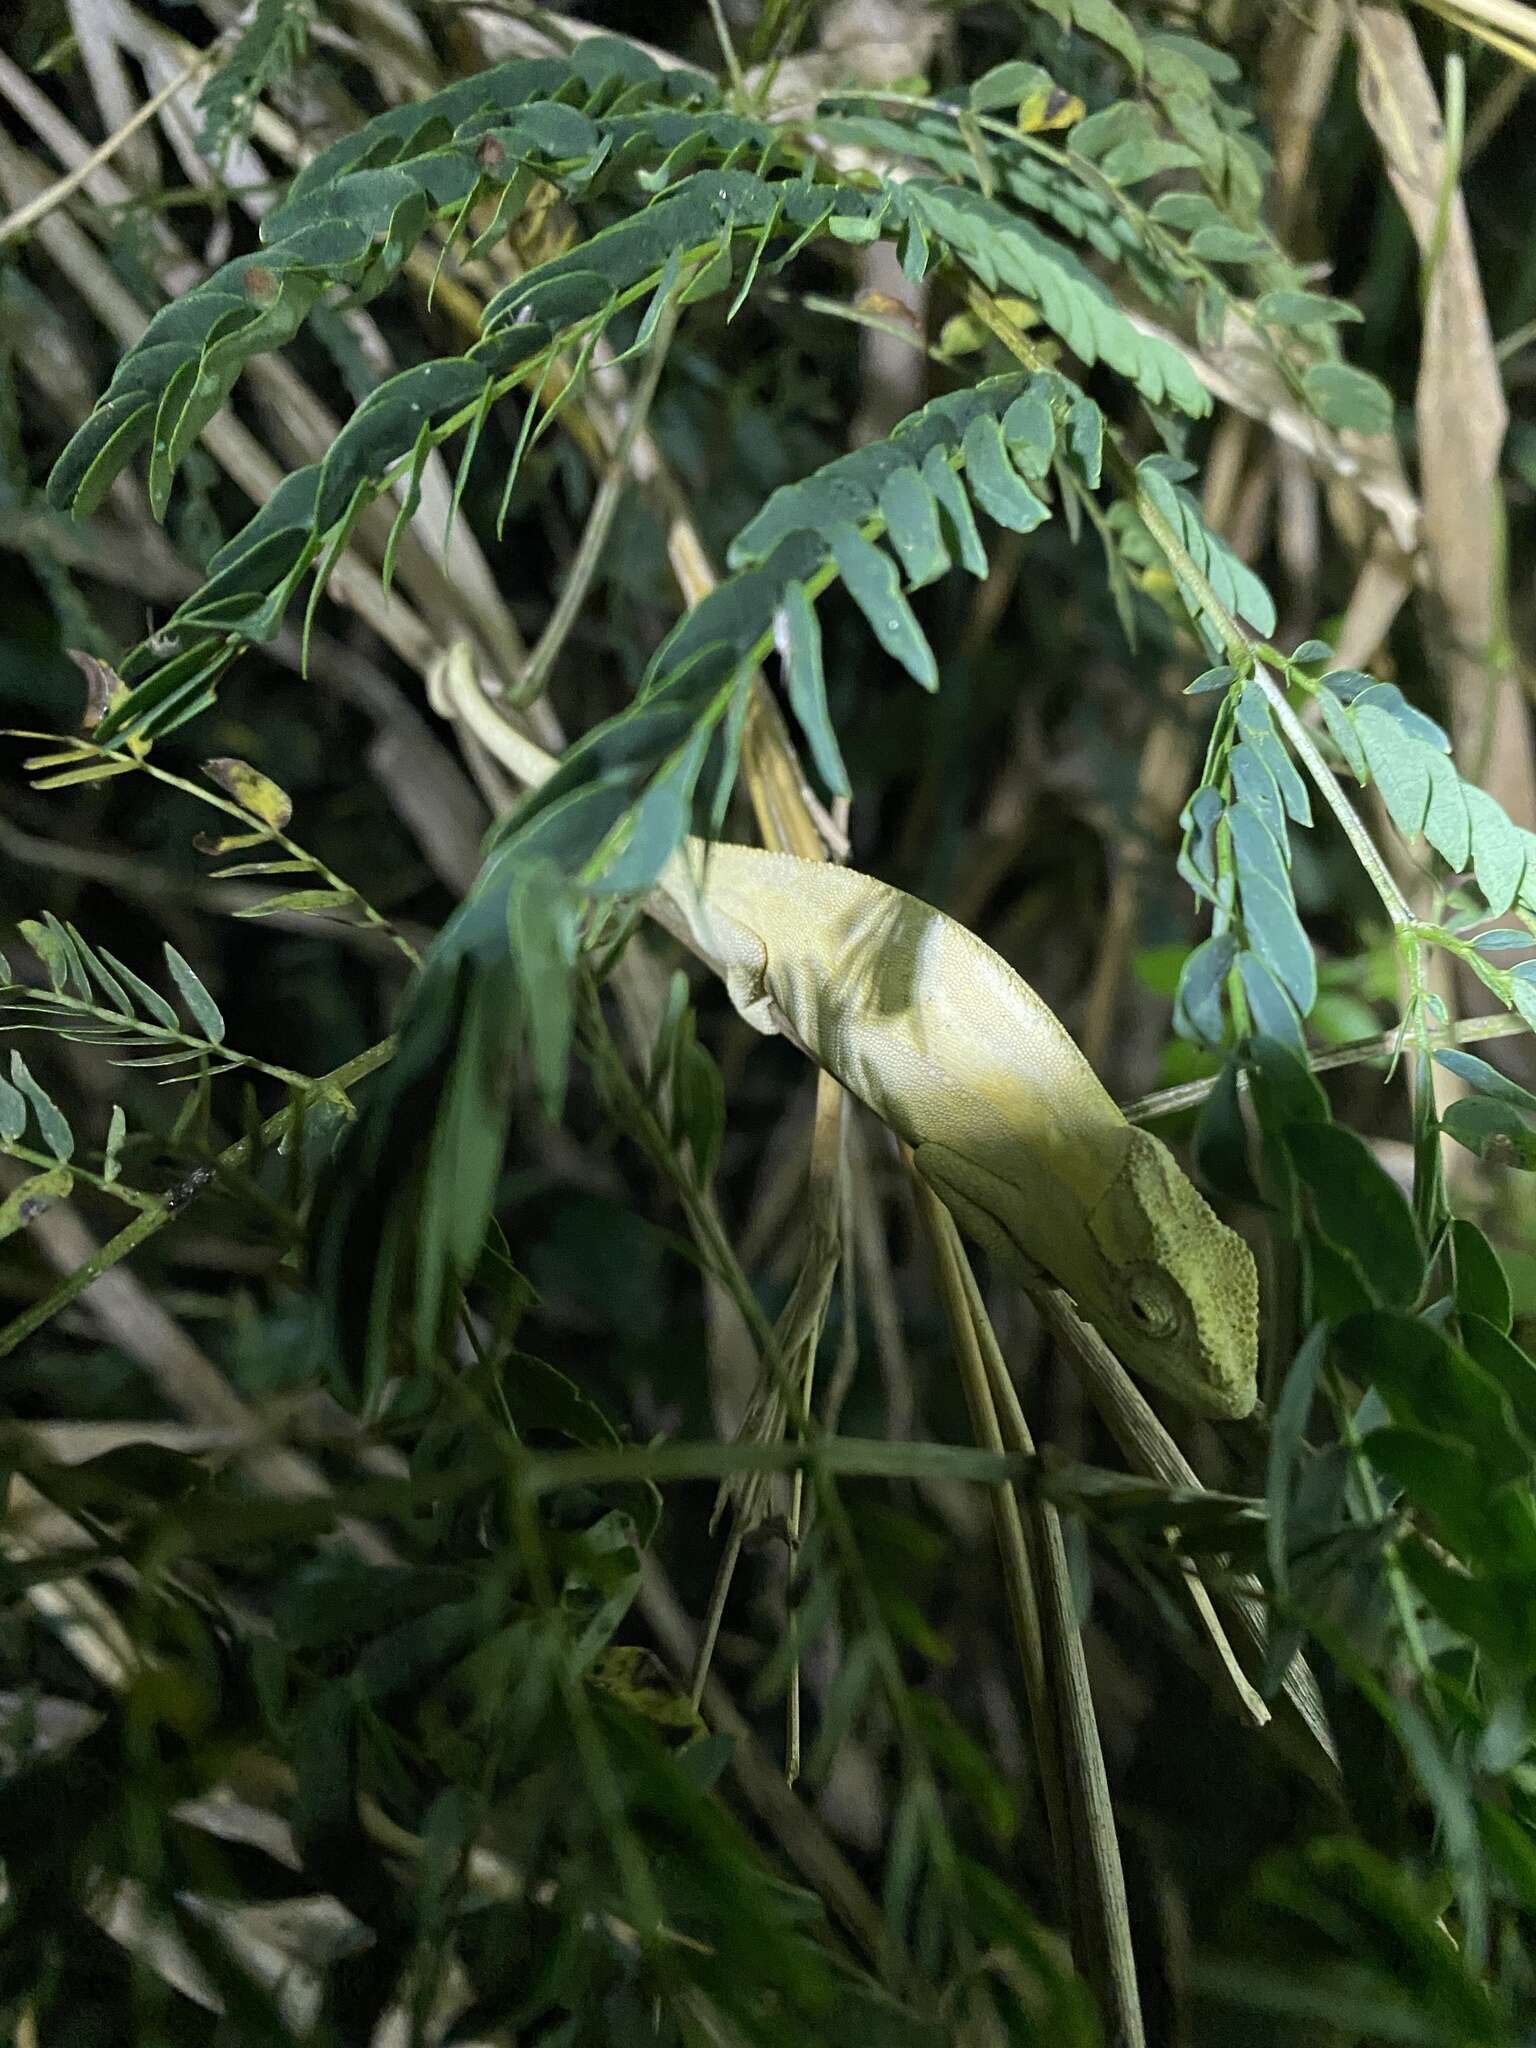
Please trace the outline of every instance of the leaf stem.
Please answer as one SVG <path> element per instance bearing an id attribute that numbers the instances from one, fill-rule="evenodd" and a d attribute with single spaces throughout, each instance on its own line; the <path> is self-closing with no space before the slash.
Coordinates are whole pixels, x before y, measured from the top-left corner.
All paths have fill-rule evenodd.
<path id="1" fill-rule="evenodd" d="M 1292 748 L 1305 766 L 1339 823 L 1378 894 L 1399 938 L 1417 939 L 1418 922 L 1377 846 L 1325 761 L 1312 736 L 1290 704 L 1285 692 L 1262 666 L 1255 665 L 1255 679 Z"/>
<path id="2" fill-rule="evenodd" d="M 258 1072 L 289 1087 L 303 1089 L 311 1086 L 311 1077 L 234 1050 L 220 1042 L 152 1022 L 137 1015 L 87 1001 L 62 989 L 15 989 L 0 995 L 0 1010 L 10 1010 L 26 1004 L 40 1009 L 51 1009 L 107 1026 L 115 1033 L 126 1033 L 158 1044 L 185 1047 L 185 1059 L 205 1059 L 228 1066 Z M 94 1032 L 75 1038 L 60 1021 L 60 1035 L 77 1043 L 113 1044 L 113 1039 Z M 138 1061 L 128 1060 L 113 1065 L 138 1065 Z M 175 1080 L 189 1078 L 178 1074 L 168 1078 Z"/>
<path id="3" fill-rule="evenodd" d="M 158 1207 L 157 1198 L 120 1180 L 110 1180 L 103 1174 L 82 1166 L 72 1159 L 62 1160 L 51 1154 L 45 1154 L 13 1141 L 0 1139 L 0 1155 L 44 1171 L 52 1171 L 63 1166 L 76 1181 L 82 1181 L 102 1193 L 142 1212 Z"/>
<path id="4" fill-rule="evenodd" d="M 1121 1105 L 1123 1114 L 1132 1122 L 1147 1123 L 1197 1107 L 1215 1090 L 1219 1076 L 1212 1076 L 1147 1094 Z M 1531 1026 L 1520 1016 L 1497 1012 L 1430 1029 L 1430 1043 L 1452 1046 L 1530 1034 Z M 1312 1072 L 1328 1071 L 1376 1059 L 1392 1059 L 1399 1053 L 1402 1025 L 1377 1036 L 1307 1055 L 1307 1064 Z M 1246 1086 L 1246 1077 L 1240 1077 L 1239 1086 Z"/>
<path id="5" fill-rule="evenodd" d="M 58 1314 L 91 1285 L 181 1213 L 225 1171 L 242 1166 L 254 1151 L 256 1140 L 246 1136 L 225 1149 L 208 1167 L 200 1168 L 137 1217 L 58 1284 L 44 1299 L 30 1306 L 0 1330 L 0 1358 L 8 1355 L 22 1342 Z M 374 1044 L 328 1074 L 307 1084 L 300 1099 L 307 1103 L 343 1092 L 390 1061 L 397 1049 L 398 1041 L 392 1036 Z M 294 1110 L 291 1102 L 270 1116 L 259 1129 L 259 1142 L 266 1144 L 282 1138 Z"/>

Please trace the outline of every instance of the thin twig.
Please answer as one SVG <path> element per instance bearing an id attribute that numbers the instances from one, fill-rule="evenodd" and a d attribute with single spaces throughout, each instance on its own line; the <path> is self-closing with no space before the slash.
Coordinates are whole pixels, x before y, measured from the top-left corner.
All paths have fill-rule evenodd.
<path id="1" fill-rule="evenodd" d="M 243 1138 L 225 1149 L 209 1167 L 200 1167 L 65 1276 L 44 1299 L 28 1307 L 0 1331 L 0 1358 L 5 1356 L 65 1308 L 84 1291 L 185 1210 L 225 1172 L 241 1167 L 253 1152 L 253 1139 Z M 388 1062 L 397 1050 L 397 1040 L 391 1035 L 312 1083 L 302 1099 L 311 1100 L 343 1092 Z M 290 1102 L 266 1120 L 260 1129 L 259 1140 L 264 1146 L 282 1137 L 294 1112 Z"/>
<path id="2" fill-rule="evenodd" d="M 1149 1093 L 1121 1106 L 1129 1122 L 1147 1123 L 1197 1107 L 1213 1093 L 1220 1079 L 1217 1075 Z M 1426 1031 L 1429 1049 L 1530 1034 L 1530 1025 L 1521 1017 L 1507 1012 L 1471 1018 Z M 1401 1050 L 1402 1028 L 1398 1027 L 1381 1035 L 1324 1051 L 1307 1053 L 1306 1062 L 1312 1072 L 1323 1072 L 1377 1059 L 1393 1059 Z M 1246 1087 L 1246 1077 L 1239 1075 L 1239 1087 Z"/>
<path id="3" fill-rule="evenodd" d="M 1133 1469 L 1175 1490 L 1203 1490 L 1199 1476 L 1108 1345 L 1082 1317 L 1065 1292 L 1043 1277 L 1026 1290 L 1049 1332 L 1072 1361 L 1098 1413 Z M 1284 1687 L 1322 1754 L 1337 1773 L 1337 1758 L 1316 1682 L 1304 1659 L 1297 1655 L 1287 1672 Z M 1262 1655 L 1268 1646 L 1267 1619 L 1258 1582 L 1246 1577 L 1236 1581 L 1225 1594 L 1243 1630 Z M 1227 1650 L 1221 1656 L 1230 1676 L 1238 1668 Z M 1240 1694 L 1239 1707 L 1248 1705 Z"/>
<path id="4" fill-rule="evenodd" d="M 70 197 L 170 100 L 216 61 L 222 50 L 222 39 L 197 55 L 185 68 L 139 107 L 129 119 L 56 182 L 32 199 L 13 210 L 0 224 L 0 248 L 30 228 Z"/>
<path id="5" fill-rule="evenodd" d="M 707 0 L 708 11 L 738 102 L 745 104 L 748 97 L 745 77 L 719 0 Z"/>

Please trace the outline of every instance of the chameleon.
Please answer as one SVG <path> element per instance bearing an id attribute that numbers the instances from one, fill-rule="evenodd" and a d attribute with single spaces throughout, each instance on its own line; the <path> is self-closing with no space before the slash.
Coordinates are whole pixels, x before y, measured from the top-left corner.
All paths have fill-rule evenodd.
<path id="1" fill-rule="evenodd" d="M 968 928 L 920 900 L 850 868 L 756 848 L 688 838 L 665 865 L 645 907 L 720 976 L 737 1011 L 760 1032 L 783 1034 L 878 1116 L 911 1147 L 915 1168 L 963 1227 L 1011 1273 L 1029 1283 L 1043 1274 L 1062 1287 L 1130 1370 L 1193 1410 L 1229 1420 L 1249 1415 L 1256 1402 L 1259 1316 L 1257 1270 L 1246 1242 L 1218 1218 L 1159 1139 L 1128 1122 L 1055 1014 L 1026 982 Z M 508 724 L 484 697 L 466 649 L 454 648 L 433 676 L 434 706 L 464 721 L 493 754 L 528 784 L 543 782 L 557 763 Z"/>
<path id="2" fill-rule="evenodd" d="M 915 1169 L 971 1236 L 1019 1279 L 1047 1276 L 1062 1286 L 1130 1370 L 1193 1410 L 1231 1420 L 1250 1414 L 1257 1396 L 1258 1284 L 1253 1255 L 1241 1236 L 1221 1222 L 1160 1139 L 1128 1122 L 1054 1012 L 1006 962 L 964 925 L 900 890 L 849 868 L 750 847 L 688 839 L 663 870 L 646 908 L 719 975 L 738 1014 L 760 1032 L 783 1034 L 885 1122 L 911 1148 Z"/>

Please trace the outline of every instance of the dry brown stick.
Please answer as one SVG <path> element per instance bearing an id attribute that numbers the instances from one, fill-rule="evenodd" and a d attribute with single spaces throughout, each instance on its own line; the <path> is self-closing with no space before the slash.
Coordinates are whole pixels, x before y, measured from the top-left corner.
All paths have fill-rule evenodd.
<path id="1" fill-rule="evenodd" d="M 1498 461 L 1509 418 L 1467 213 L 1458 181 L 1460 166 L 1448 162 L 1438 101 L 1413 29 L 1397 8 L 1350 3 L 1350 22 L 1359 57 L 1359 98 L 1425 266 L 1423 320 L 1415 408 L 1423 521 L 1421 604 L 1425 637 L 1444 679 L 1456 758 L 1469 779 L 1483 785 L 1519 826 L 1536 825 L 1536 764 L 1527 709 L 1507 633 L 1503 503 Z M 1445 955 L 1434 954 L 1428 966 L 1432 990 L 1456 1014 L 1459 980 Z M 1440 1111 L 1462 1090 L 1456 1078 L 1437 1066 L 1430 1079 Z M 1446 1170 L 1459 1178 L 1472 1170 L 1466 1156 L 1453 1147 Z"/>
<path id="2" fill-rule="evenodd" d="M 1446 199 L 1447 166 L 1440 107 L 1413 29 L 1395 6 L 1351 5 L 1351 25 L 1359 54 L 1361 107 L 1379 143 L 1390 180 L 1426 264 L 1430 264 L 1415 404 L 1423 520 L 1427 640 L 1440 651 L 1457 755 L 1469 777 L 1483 783 L 1519 826 L 1536 826 L 1536 773 L 1525 706 L 1506 640 L 1499 457 L 1508 417 L 1468 216 L 1458 184 Z"/>
<path id="3" fill-rule="evenodd" d="M 88 181 L 93 172 L 107 163 L 133 134 L 159 112 L 176 94 L 194 83 L 219 54 L 218 45 L 198 54 L 174 78 L 142 104 L 111 135 L 50 186 L 0 220 L 0 247 L 26 232 Z"/>
<path id="4" fill-rule="evenodd" d="M 1313 247 L 1308 214 L 1313 201 L 1307 174 L 1316 127 L 1325 108 L 1343 47 L 1344 23 L 1338 0 L 1317 0 L 1307 9 L 1276 10 L 1274 27 L 1266 43 L 1264 72 L 1275 158 L 1275 227 L 1286 248 Z"/>

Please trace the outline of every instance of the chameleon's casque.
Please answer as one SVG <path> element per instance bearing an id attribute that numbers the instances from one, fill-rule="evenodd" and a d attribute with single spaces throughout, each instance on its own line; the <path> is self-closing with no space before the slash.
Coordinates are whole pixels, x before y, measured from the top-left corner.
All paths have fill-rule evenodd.
<path id="1" fill-rule="evenodd" d="M 1149 1133 L 1128 1126 L 1129 1141 L 1122 1170 L 1088 1216 L 1088 1229 L 1108 1268 L 1108 1304 L 1091 1316 L 1126 1366 L 1190 1405 L 1217 1415 L 1236 1418 L 1251 1412 L 1256 1396 L 1258 1293 L 1254 1259 L 1242 1237 L 1221 1223 L 1163 1144 Z"/>

